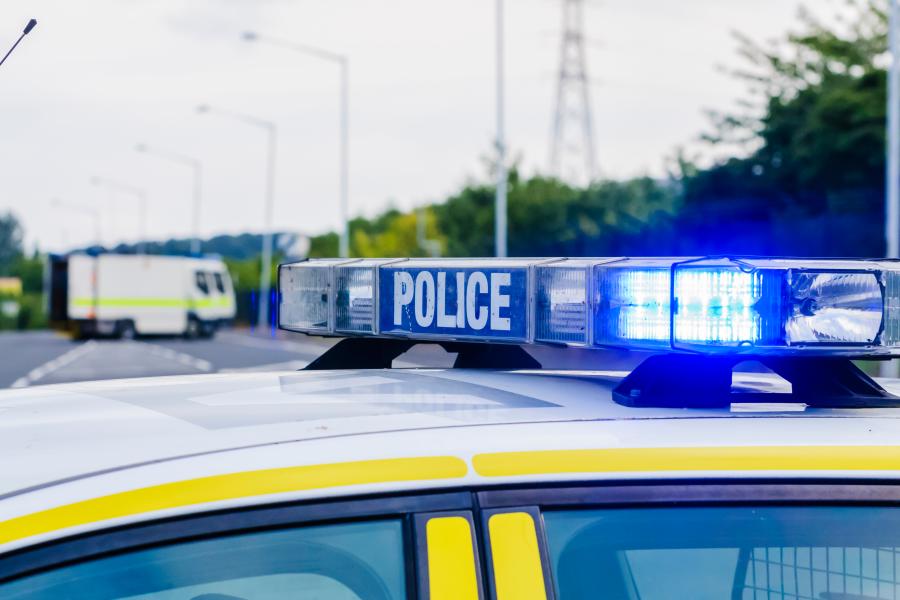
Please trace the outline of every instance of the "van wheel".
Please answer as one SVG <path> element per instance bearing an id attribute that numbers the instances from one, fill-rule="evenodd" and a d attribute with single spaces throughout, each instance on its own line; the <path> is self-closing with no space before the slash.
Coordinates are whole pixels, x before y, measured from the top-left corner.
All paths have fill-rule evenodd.
<path id="1" fill-rule="evenodd" d="M 217 330 L 217 327 L 215 323 L 206 322 L 206 323 L 201 324 L 200 331 L 200 337 L 204 339 L 211 339 L 214 337 Z"/>
<path id="2" fill-rule="evenodd" d="M 124 340 L 134 340 L 136 337 L 136 333 L 135 328 L 133 322 L 129 321 L 120 321 L 117 327 L 117 338 Z"/>
<path id="3" fill-rule="evenodd" d="M 184 335 L 185 339 L 194 339 L 198 338 L 201 334 L 202 326 L 198 319 L 194 317 L 189 317 Z"/>
<path id="4" fill-rule="evenodd" d="M 84 341 L 93 338 L 93 327 L 86 323 L 80 321 L 76 321 L 71 328 L 71 333 L 73 341 Z"/>

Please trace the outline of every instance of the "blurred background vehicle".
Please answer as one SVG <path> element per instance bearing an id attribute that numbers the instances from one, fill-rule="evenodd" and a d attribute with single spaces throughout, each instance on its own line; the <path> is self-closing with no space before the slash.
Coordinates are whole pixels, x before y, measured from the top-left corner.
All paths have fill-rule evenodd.
<path id="1" fill-rule="evenodd" d="M 230 323 L 235 315 L 234 291 L 228 271 L 220 259 L 165 256 L 103 254 L 96 257 L 84 254 L 50 258 L 49 266 L 49 311 L 52 324 L 72 332 L 76 340 L 102 336 L 130 339 L 136 336 L 159 335 L 183 335 L 187 338 L 212 338 L 219 328 Z"/>

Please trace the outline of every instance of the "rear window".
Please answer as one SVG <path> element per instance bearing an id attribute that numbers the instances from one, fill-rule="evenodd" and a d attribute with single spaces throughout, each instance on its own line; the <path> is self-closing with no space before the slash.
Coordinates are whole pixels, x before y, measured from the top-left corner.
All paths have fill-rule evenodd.
<path id="1" fill-rule="evenodd" d="M 890 507 L 820 506 L 816 507 L 733 507 L 616 509 L 544 512 L 552 569 L 559 600 L 611 598 L 650 600 L 689 598 L 693 600 L 754 599 L 834 600 L 898 598 L 898 571 L 900 567 L 900 511 Z"/>

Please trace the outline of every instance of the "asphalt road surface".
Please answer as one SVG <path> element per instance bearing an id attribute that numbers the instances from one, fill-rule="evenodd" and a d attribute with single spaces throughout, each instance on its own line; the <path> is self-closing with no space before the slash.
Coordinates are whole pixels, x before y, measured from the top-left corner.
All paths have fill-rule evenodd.
<path id="1" fill-rule="evenodd" d="M 145 339 L 134 341 L 102 340 L 75 342 L 57 333 L 49 331 L 0 333 L 0 387 L 20 387 L 76 381 L 119 378 L 238 371 L 300 369 L 330 346 L 331 342 L 297 335 L 288 339 L 254 335 L 244 331 L 222 331 L 212 340 L 186 340 L 175 338 Z"/>
<path id="2" fill-rule="evenodd" d="M 220 331 L 213 340 L 186 340 L 178 338 L 152 338 L 133 341 L 101 340 L 75 342 L 60 334 L 49 331 L 0 333 L 0 387 L 23 387 L 77 381 L 222 372 L 298 370 L 320 355 L 333 344 L 331 340 L 281 332 L 276 336 L 254 335 L 244 330 Z M 597 368 L 616 370 L 633 368 L 643 357 L 638 353 L 567 350 L 563 351 L 547 348 L 534 348 L 529 351 L 546 368 L 588 369 Z M 455 357 L 436 346 L 418 346 L 394 362 L 395 366 L 451 367 Z"/>

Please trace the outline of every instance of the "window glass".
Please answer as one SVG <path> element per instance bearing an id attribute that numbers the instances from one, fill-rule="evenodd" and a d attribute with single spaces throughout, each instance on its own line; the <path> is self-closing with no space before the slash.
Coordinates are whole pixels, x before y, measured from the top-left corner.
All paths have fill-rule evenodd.
<path id="1" fill-rule="evenodd" d="M 223 277 L 221 273 L 215 272 L 213 275 L 215 286 L 219 293 L 225 293 L 225 287 Z"/>
<path id="2" fill-rule="evenodd" d="M 695 600 L 816 599 L 875 599 L 900 597 L 900 512 L 890 507 L 829 506 L 795 507 L 724 507 L 617 509 L 548 512 L 544 513 L 553 576 L 559 600 L 614 598 L 648 600 L 687 598 Z"/>
<path id="3" fill-rule="evenodd" d="M 199 271 L 195 273 L 195 279 L 197 288 L 204 294 L 209 294 L 209 289 L 205 273 Z"/>
<path id="4" fill-rule="evenodd" d="M 397 600 L 406 598 L 402 523 L 393 521 L 339 524 L 227 537 L 144 550 L 65 567 L 12 582 L 0 587 L 0 598 L 45 600 L 67 598 L 83 600 L 274 600 L 278 599 L 357 600 Z"/>

